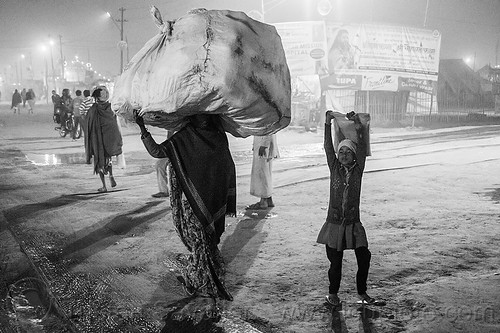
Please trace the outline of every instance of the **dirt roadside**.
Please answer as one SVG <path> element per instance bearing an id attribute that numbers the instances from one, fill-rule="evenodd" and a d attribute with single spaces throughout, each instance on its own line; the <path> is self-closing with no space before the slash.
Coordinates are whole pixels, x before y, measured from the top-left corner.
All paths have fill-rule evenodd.
<path id="1" fill-rule="evenodd" d="M 282 158 L 275 163 L 275 207 L 268 215 L 244 216 L 244 206 L 255 201 L 248 193 L 251 158 L 251 139 L 230 139 L 233 156 L 237 165 L 239 216 L 227 219 L 227 227 L 220 247 L 228 266 L 227 284 L 236 300 L 222 305 L 231 315 L 245 320 L 263 332 L 496 332 L 500 329 L 500 246 L 500 183 L 496 177 L 500 156 L 500 126 L 483 126 L 428 131 L 423 129 L 372 129 L 372 157 L 367 160 L 367 170 L 363 184 L 361 210 L 373 257 L 369 280 L 369 293 L 388 302 L 386 306 L 359 311 L 355 295 L 355 257 L 351 251 L 345 254 L 341 297 L 344 302 L 342 311 L 333 313 L 323 305 L 323 298 L 327 288 L 327 261 L 324 248 L 314 241 L 325 217 L 328 200 L 328 172 L 322 150 L 322 133 L 306 133 L 291 129 L 280 132 L 278 137 Z M 1 242 L 4 277 L 11 283 L 29 266 L 17 250 L 16 241 L 6 235 L 9 229 L 38 252 L 28 253 L 35 265 L 45 252 L 56 248 L 65 265 L 63 270 L 45 271 L 55 285 L 69 285 L 65 300 L 82 299 L 82 313 L 72 313 L 73 319 L 82 323 L 93 314 L 107 312 L 111 318 L 148 318 L 159 324 L 166 305 L 185 297 L 174 276 L 176 258 L 186 253 L 172 226 L 167 201 L 150 198 L 157 191 L 154 162 L 144 150 L 135 126 L 123 127 L 126 167 L 116 170 L 117 189 L 104 195 L 95 193 L 100 181 L 82 159 L 82 142 L 59 137 L 50 118 L 50 108 L 42 105 L 35 115 L 12 116 L 7 105 L 0 105 L 0 151 L 1 209 L 5 220 L 0 233 L 10 241 Z M 154 128 L 153 135 L 157 138 L 165 134 Z M 232 316 L 223 317 L 228 325 Z"/>

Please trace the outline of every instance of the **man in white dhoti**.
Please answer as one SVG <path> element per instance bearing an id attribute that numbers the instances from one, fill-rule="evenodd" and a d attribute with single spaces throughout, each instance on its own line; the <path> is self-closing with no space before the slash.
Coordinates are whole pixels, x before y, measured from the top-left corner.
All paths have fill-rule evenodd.
<path id="1" fill-rule="evenodd" d="M 170 192 L 169 175 L 168 176 L 169 170 L 169 158 L 159 158 L 156 162 L 155 168 L 156 168 L 157 181 L 159 192 L 152 195 L 152 197 L 157 198 L 164 198 L 169 197 Z M 169 138 L 173 135 L 174 131 L 167 131 L 167 138 Z"/>
<path id="2" fill-rule="evenodd" d="M 167 169 L 168 164 L 169 160 L 168 158 L 161 158 L 156 161 L 156 168 L 157 180 L 159 192 L 152 195 L 152 197 L 157 198 L 164 198 L 169 196 L 168 172 Z"/>
<path id="3" fill-rule="evenodd" d="M 279 157 L 279 152 L 277 144 L 276 135 L 261 136 L 254 136 L 253 147 L 253 158 L 251 174 L 250 189 L 250 194 L 259 198 L 260 198 L 260 201 L 247 207 L 246 209 L 266 209 L 270 207 L 274 207 L 272 196 L 273 185 L 272 182 L 272 163 L 274 159 Z"/>

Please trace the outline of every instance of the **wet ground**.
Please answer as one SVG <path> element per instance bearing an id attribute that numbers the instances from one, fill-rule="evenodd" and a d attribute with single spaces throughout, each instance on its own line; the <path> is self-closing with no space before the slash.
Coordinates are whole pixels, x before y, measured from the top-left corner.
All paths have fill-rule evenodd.
<path id="1" fill-rule="evenodd" d="M 322 146 L 322 133 L 305 132 L 301 129 L 288 129 L 278 135 L 281 157 L 274 165 L 275 199 L 277 207 L 269 211 L 249 212 L 243 208 L 255 200 L 248 193 L 251 158 L 251 139 L 229 138 L 238 174 L 238 216 L 228 219 L 221 249 L 228 266 L 228 283 L 236 301 L 219 304 L 224 312 L 217 327 L 227 332 L 444 332 L 457 331 L 494 332 L 499 326 L 497 312 L 488 312 L 498 308 L 498 294 L 487 295 L 498 286 L 498 249 L 490 246 L 498 242 L 498 182 L 486 180 L 486 175 L 500 160 L 498 125 L 435 130 L 408 129 L 402 130 L 373 129 L 372 156 L 367 162 L 362 204 L 373 255 L 370 291 L 389 303 L 384 307 L 359 307 L 352 292 L 353 266 L 346 264 L 342 309 L 333 311 L 323 304 L 326 266 L 323 250 L 313 242 L 326 213 L 328 174 Z M 66 329 L 80 332 L 113 331 L 157 332 L 164 324 L 163 318 L 169 306 L 187 297 L 175 274 L 179 261 L 186 253 L 169 220 L 169 207 L 166 201 L 150 198 L 157 191 L 153 160 L 144 151 L 135 127 L 123 127 L 126 165 L 116 169 L 117 188 L 105 194 L 95 193 L 100 181 L 83 161 L 82 142 L 60 137 L 43 114 L 24 119 L 14 118 L 0 106 L 2 127 L 0 133 L 1 247 L 6 275 L 2 283 L 9 296 L 3 299 L 11 316 L 0 320 L 26 325 L 26 332 L 62 332 Z M 482 317 L 472 322 L 465 317 L 464 298 L 473 300 L 470 306 Z M 152 129 L 155 137 L 164 135 L 160 130 Z"/>

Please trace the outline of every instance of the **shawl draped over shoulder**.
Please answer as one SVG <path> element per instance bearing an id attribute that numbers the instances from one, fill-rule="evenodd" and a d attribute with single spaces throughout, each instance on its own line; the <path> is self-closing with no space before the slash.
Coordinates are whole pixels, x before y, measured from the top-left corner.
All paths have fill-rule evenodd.
<path id="1" fill-rule="evenodd" d="M 122 154 L 122 139 L 120 131 L 118 127 L 116 116 L 112 110 L 110 102 L 97 102 L 92 105 L 87 113 L 88 117 L 87 126 L 85 133 L 86 137 L 86 161 L 89 165 L 92 157 L 94 162 L 94 173 L 98 173 L 101 169 L 106 173 L 111 157 Z"/>
<path id="2" fill-rule="evenodd" d="M 206 233 L 217 245 L 225 227 L 225 214 L 236 214 L 236 175 L 234 162 L 230 153 L 226 134 L 220 130 L 196 128 L 192 124 L 188 124 L 160 145 L 156 144 L 150 134 L 142 139 L 149 153 L 154 157 L 168 157 L 179 181 L 182 189 L 194 213 L 204 227 Z"/>

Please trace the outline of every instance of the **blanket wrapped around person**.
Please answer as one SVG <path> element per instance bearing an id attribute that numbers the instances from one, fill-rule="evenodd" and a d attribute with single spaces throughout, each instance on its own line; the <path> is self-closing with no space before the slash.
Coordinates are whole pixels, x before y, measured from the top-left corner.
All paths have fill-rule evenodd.
<path id="1" fill-rule="evenodd" d="M 122 154 L 122 137 L 117 123 L 116 114 L 112 111 L 110 102 L 96 99 L 96 101 L 90 108 L 87 114 L 87 125 L 85 131 L 86 164 L 90 164 L 93 157 L 94 173 L 96 174 L 101 173 L 106 175 L 111 164 L 112 156 L 116 156 Z M 102 86 L 100 89 L 104 89 Z"/>
<path id="2" fill-rule="evenodd" d="M 225 227 L 225 215 L 229 214 L 236 215 L 236 179 L 235 166 L 229 148 L 227 137 L 220 124 L 220 117 L 216 115 L 196 115 L 190 117 L 187 125 L 161 144 L 157 144 L 149 132 L 145 129 L 142 118 L 138 116 L 137 121 L 141 129 L 141 137 L 146 148 L 150 155 L 156 158 L 169 157 L 172 169 L 170 173 L 172 215 L 177 233 L 184 244 L 191 253 L 183 273 L 183 283 L 190 294 L 199 293 L 232 301 L 232 297 L 223 284 L 224 266 L 221 255 L 217 246 Z"/>

